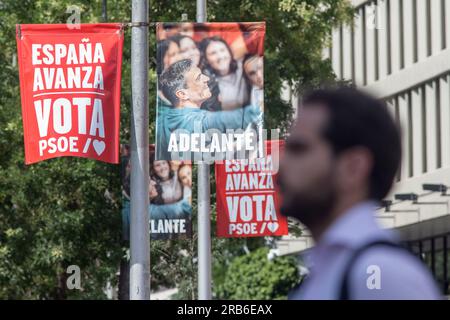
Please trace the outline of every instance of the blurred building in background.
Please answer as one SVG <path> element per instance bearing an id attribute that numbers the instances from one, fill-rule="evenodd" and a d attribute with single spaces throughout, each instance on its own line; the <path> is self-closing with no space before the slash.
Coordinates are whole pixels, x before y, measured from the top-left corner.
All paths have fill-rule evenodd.
<path id="1" fill-rule="evenodd" d="M 382 226 L 398 229 L 408 247 L 428 265 L 445 293 L 449 296 L 450 276 L 450 139 L 450 0 L 352 0 L 357 12 L 353 25 L 342 25 L 332 31 L 332 45 L 324 51 L 324 58 L 330 59 L 335 73 L 340 80 L 348 80 L 386 101 L 395 119 L 401 124 L 403 136 L 403 160 L 393 191 L 376 214 Z M 301 238 L 286 237 L 278 242 L 278 251 L 281 255 L 302 252 L 314 245 L 306 230 Z"/>

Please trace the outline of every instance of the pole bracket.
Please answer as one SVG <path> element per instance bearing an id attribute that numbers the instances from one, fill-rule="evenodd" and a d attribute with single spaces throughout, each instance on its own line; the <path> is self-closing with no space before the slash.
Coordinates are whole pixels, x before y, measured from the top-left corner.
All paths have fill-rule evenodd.
<path id="1" fill-rule="evenodd" d="M 157 25 L 153 22 L 128 22 L 126 23 L 122 23 L 123 27 L 129 28 L 136 27 L 145 27 Z"/>
<path id="2" fill-rule="evenodd" d="M 19 39 L 22 40 L 22 35 L 21 26 L 19 23 L 17 29 L 17 34 Z"/>

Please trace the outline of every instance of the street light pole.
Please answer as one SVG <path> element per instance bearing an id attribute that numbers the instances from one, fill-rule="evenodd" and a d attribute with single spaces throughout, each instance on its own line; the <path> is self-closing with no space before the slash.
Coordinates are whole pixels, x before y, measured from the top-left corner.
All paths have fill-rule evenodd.
<path id="1" fill-rule="evenodd" d="M 210 213 L 210 167 L 208 163 L 199 160 L 198 167 L 198 300 L 211 300 L 211 236 Z M 197 0 L 197 5 L 196 22 L 206 22 L 206 0 Z"/>
<path id="2" fill-rule="evenodd" d="M 132 0 L 131 57 L 132 101 L 131 136 L 131 187 L 130 234 L 130 300 L 150 300 L 150 246 L 149 223 L 149 140 L 148 127 L 149 123 L 148 108 L 148 0 Z"/>
<path id="3" fill-rule="evenodd" d="M 102 0 L 102 18 L 103 22 L 107 22 L 108 18 L 107 13 L 107 0 Z"/>

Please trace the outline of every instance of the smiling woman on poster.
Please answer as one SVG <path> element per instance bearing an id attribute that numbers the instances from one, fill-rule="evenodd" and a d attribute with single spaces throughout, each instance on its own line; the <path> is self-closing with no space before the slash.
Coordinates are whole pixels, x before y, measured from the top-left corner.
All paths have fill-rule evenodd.
<path id="1" fill-rule="evenodd" d="M 220 98 L 223 110 L 232 110 L 247 105 L 248 97 L 247 85 L 244 76 L 243 71 L 242 60 L 235 60 L 231 50 L 227 43 L 221 38 L 217 36 L 204 39 L 200 44 L 203 60 L 202 59 L 203 67 L 216 75 L 220 91 Z"/>
<path id="2" fill-rule="evenodd" d="M 172 171 L 170 167 L 169 161 L 165 160 L 158 160 L 156 161 L 151 161 L 151 179 L 155 181 L 155 185 L 159 185 L 163 204 L 170 204 L 178 201 L 183 198 L 182 188 L 181 184 L 178 179 L 178 175 L 176 171 Z"/>

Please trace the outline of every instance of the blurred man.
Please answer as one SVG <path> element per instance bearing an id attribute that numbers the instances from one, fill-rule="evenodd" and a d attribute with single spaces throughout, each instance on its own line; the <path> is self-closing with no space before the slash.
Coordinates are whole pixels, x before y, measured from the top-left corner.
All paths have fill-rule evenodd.
<path id="1" fill-rule="evenodd" d="M 401 145 L 399 131 L 383 103 L 354 89 L 341 88 L 316 91 L 305 97 L 296 122 L 287 141 L 279 179 L 283 201 L 281 210 L 283 214 L 297 219 L 309 228 L 316 244 L 310 253 L 311 272 L 301 286 L 289 295 L 291 299 L 440 299 L 440 294 L 430 273 L 418 259 L 398 245 L 398 240 L 393 231 L 380 228 L 374 216 L 375 210 L 381 200 L 388 194 L 399 166 Z"/>

